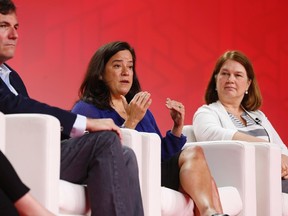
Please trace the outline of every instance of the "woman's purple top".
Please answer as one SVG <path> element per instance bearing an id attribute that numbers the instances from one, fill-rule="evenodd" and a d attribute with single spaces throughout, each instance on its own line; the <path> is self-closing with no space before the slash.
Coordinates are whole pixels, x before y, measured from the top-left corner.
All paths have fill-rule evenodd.
<path id="1" fill-rule="evenodd" d="M 181 150 L 183 146 L 186 142 L 186 138 L 183 134 L 181 137 L 177 137 L 172 134 L 170 129 L 166 134 L 166 137 L 162 137 L 162 136 L 154 118 L 150 110 L 147 111 L 144 117 L 138 124 L 135 129 L 140 132 L 147 132 L 156 133 L 160 136 L 161 140 L 161 160 L 164 161 L 171 158 L 174 155 Z M 121 126 L 125 120 L 113 109 L 107 109 L 105 110 L 99 109 L 94 105 L 80 100 L 76 103 L 72 109 L 72 112 L 78 114 L 83 115 L 89 118 L 109 118 L 113 119 L 116 125 Z"/>

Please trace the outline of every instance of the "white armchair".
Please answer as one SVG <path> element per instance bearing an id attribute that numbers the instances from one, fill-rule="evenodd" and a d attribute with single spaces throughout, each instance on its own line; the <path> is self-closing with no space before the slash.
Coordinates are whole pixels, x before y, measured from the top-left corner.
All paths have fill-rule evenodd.
<path id="1" fill-rule="evenodd" d="M 274 144 L 249 142 L 249 143 L 244 142 L 239 142 L 241 143 L 246 146 L 252 146 L 255 150 L 255 160 L 254 165 L 252 163 L 252 159 L 247 166 L 255 166 L 256 190 L 256 208 L 257 214 L 254 215 L 269 216 L 288 216 L 288 194 L 281 193 L 280 171 L 281 157 L 281 151 L 279 147 Z M 247 204 L 251 206 L 248 208 L 254 208 L 250 205 L 255 205 L 255 203 L 250 203 L 249 188 L 246 188 L 246 192 L 244 194 L 240 192 L 242 201 L 243 201 L 244 209 Z M 186 125 L 183 130 L 187 137 L 189 141 L 195 141 L 196 139 L 191 125 Z M 209 163 L 210 168 L 213 170 L 214 162 L 211 162 L 209 154 L 206 154 L 206 157 Z M 218 184 L 218 180 L 219 168 L 215 174 L 212 170 L 212 173 Z M 223 176 L 231 173 L 227 170 L 222 168 Z M 240 143 L 237 141 L 224 141 L 229 143 Z M 227 160 L 227 155 L 223 155 Z M 216 141 L 219 143 L 223 141 Z"/>
<path id="2" fill-rule="evenodd" d="M 212 163 L 212 171 L 217 174 L 220 186 L 219 189 L 220 198 L 223 204 L 224 211 L 231 215 L 256 216 L 255 191 L 255 166 L 250 165 L 250 161 L 255 161 L 254 147 L 245 145 L 242 143 L 213 143 L 203 145 L 205 152 L 210 153 L 209 158 L 211 158 L 210 163 Z M 194 203 L 188 196 L 165 187 L 160 187 L 160 145 L 154 145 L 161 142 L 156 134 L 146 133 L 139 133 L 142 138 L 142 160 L 139 164 L 142 168 L 142 190 L 144 207 L 146 216 L 193 216 Z M 227 175 L 223 170 L 223 163 L 228 167 L 230 175 Z M 247 203 L 244 208 L 241 195 L 245 196 Z M 189 133 L 189 127 L 185 127 L 184 133 L 190 136 Z M 227 166 L 227 161 L 231 162 L 231 164 Z M 236 166 L 240 169 L 235 169 Z"/>
<path id="3" fill-rule="evenodd" d="M 139 133 L 142 138 L 142 160 L 139 164 L 142 168 L 142 190 L 144 207 L 146 216 L 193 216 L 194 203 L 188 196 L 165 187 L 160 187 L 160 143 L 159 137 L 155 134 L 149 133 Z M 224 211 L 231 215 L 238 215 L 255 216 L 256 208 L 254 204 L 248 205 L 244 209 L 238 188 L 242 193 L 250 191 L 249 197 L 250 202 L 255 204 L 255 193 L 251 192 L 255 187 L 255 179 L 253 175 L 255 171 L 254 167 L 249 165 L 249 169 L 243 169 L 247 167 L 247 162 L 251 160 L 254 161 L 254 148 L 249 146 L 238 144 L 226 144 L 230 146 L 223 153 L 222 149 L 227 145 L 223 144 L 218 144 L 218 149 L 215 144 L 206 146 L 208 150 L 211 154 L 211 158 L 215 158 L 216 161 L 213 167 L 215 173 L 218 169 L 222 169 L 220 161 L 228 162 L 224 159 L 220 160 L 223 154 L 227 153 L 236 162 L 231 165 L 231 176 L 227 176 L 225 172 L 225 177 L 219 190 L 220 197 L 223 204 Z M 227 184 L 231 178 L 235 178 L 235 186 L 232 184 Z M 239 170 L 236 170 L 233 165 L 238 166 L 239 163 Z M 159 145 L 155 145 L 158 141 Z"/>
<path id="4" fill-rule="evenodd" d="M 183 129 L 183 134 L 187 136 L 187 144 L 184 146 L 195 145 L 200 145 L 204 150 L 206 159 L 208 163 L 211 173 L 215 180 L 218 187 L 230 186 L 236 188 L 240 195 L 243 207 L 236 215 L 244 215 L 242 216 L 256 215 L 256 187 L 255 164 L 255 148 L 251 145 L 247 145 L 247 142 L 233 141 L 219 141 L 197 142 L 194 133 L 192 125 L 185 125 Z M 222 203 L 224 212 L 231 215 L 235 215 L 235 212 L 231 213 L 229 209 L 230 204 L 226 205 L 225 201 L 232 201 L 231 197 L 226 200 L 220 193 L 220 198 Z"/>
<path id="5" fill-rule="evenodd" d="M 86 187 L 81 185 L 74 184 L 60 179 L 59 175 L 60 167 L 60 124 L 58 120 L 52 116 L 40 114 L 13 114 L 9 115 L 5 115 L 6 123 L 6 136 L 5 153 L 15 168 L 22 180 L 31 188 L 31 192 L 41 204 L 57 215 L 74 216 L 80 216 L 89 215 L 89 207 L 86 195 Z M 135 151 L 139 166 L 139 174 L 145 214 L 153 216 L 161 214 L 160 199 L 161 194 L 160 189 L 160 138 L 157 134 L 140 133 L 134 130 L 126 129 L 122 129 L 123 139 L 123 143 L 129 146 Z M 0 125 L 1 133 L 4 133 L 4 123 Z M 0 138 L 0 144 L 4 142 L 4 136 Z M 4 122 L 3 115 L 0 118 Z M 141 159 L 145 156 L 145 161 Z M 147 154 L 142 153 L 147 151 Z"/>
<path id="6" fill-rule="evenodd" d="M 246 145 L 246 143 L 240 142 L 229 142 L 204 142 L 188 143 L 184 146 L 194 145 L 198 145 L 202 147 L 212 175 L 215 180 L 219 190 L 220 198 L 224 212 L 230 215 L 234 215 L 249 216 L 256 215 L 256 198 L 255 165 L 254 163 L 255 159 L 255 150 L 253 146 Z M 228 188 L 225 190 L 235 190 L 240 198 L 234 199 L 235 195 L 231 192 L 228 196 L 224 196 L 220 193 L 222 188 Z M 239 211 L 235 211 L 236 208 Z"/>

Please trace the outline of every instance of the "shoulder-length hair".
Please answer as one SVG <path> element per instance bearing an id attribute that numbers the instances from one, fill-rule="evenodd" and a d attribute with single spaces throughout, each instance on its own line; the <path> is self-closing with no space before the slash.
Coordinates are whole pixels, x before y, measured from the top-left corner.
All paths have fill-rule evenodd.
<path id="1" fill-rule="evenodd" d="M 78 93 L 80 99 L 86 102 L 93 104 L 100 109 L 111 109 L 110 101 L 111 103 L 111 97 L 109 89 L 105 82 L 101 79 L 104 77 L 105 67 L 110 58 L 118 52 L 120 51 L 127 50 L 131 53 L 133 60 L 133 82 L 130 90 L 125 96 L 128 103 L 131 101 L 135 94 L 142 90 L 137 76 L 136 69 L 136 55 L 134 49 L 126 42 L 119 41 L 115 41 L 104 45 L 98 49 L 92 57 L 90 61 L 83 81 L 81 85 Z"/>
<path id="2" fill-rule="evenodd" d="M 242 52 L 235 50 L 233 51 L 228 51 L 223 54 L 217 61 L 212 74 L 206 90 L 205 96 L 205 100 L 206 104 L 209 104 L 215 102 L 219 99 L 218 94 L 216 90 L 216 77 L 220 71 L 224 63 L 228 60 L 232 60 L 236 61 L 242 65 L 245 69 L 247 73 L 248 79 L 250 79 L 251 83 L 248 90 L 248 94 L 245 94 L 241 104 L 246 110 L 250 111 L 254 111 L 258 109 L 259 109 L 262 104 L 262 98 L 261 94 L 260 89 L 257 82 L 252 64 L 248 58 Z"/>

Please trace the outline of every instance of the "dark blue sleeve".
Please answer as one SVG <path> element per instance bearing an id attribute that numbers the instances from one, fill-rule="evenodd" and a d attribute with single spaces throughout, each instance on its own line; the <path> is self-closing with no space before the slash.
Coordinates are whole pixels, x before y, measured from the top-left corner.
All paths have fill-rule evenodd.
<path id="1" fill-rule="evenodd" d="M 164 161 L 171 158 L 173 156 L 181 150 L 183 146 L 186 142 L 186 136 L 182 135 L 179 137 L 174 136 L 171 132 L 171 130 L 167 131 L 166 136 L 162 137 L 161 133 L 158 127 L 154 117 L 152 113 L 148 110 L 144 120 L 143 118 L 143 123 L 145 120 L 144 130 L 140 130 L 146 132 L 152 132 L 156 133 L 160 136 L 161 140 L 161 160 Z M 146 119 L 148 118 L 149 122 L 148 124 Z"/>
<path id="2" fill-rule="evenodd" d="M 79 114 L 85 116 L 89 118 L 101 118 L 99 110 L 93 105 L 85 102 L 81 100 L 77 101 L 79 102 L 76 102 L 71 111 L 72 112 L 76 114 Z"/>
<path id="3" fill-rule="evenodd" d="M 140 132 L 156 133 L 160 136 L 161 142 L 161 160 L 164 161 L 170 158 L 180 151 L 186 142 L 186 137 L 182 135 L 179 137 L 174 136 L 169 130 L 166 134 L 166 137 L 162 137 L 161 133 L 158 127 L 155 119 L 153 115 L 148 109 L 144 117 L 138 124 L 135 129 Z M 116 111 L 100 110 L 93 105 L 83 101 L 79 101 L 73 106 L 72 112 L 93 118 L 112 118 L 117 125 L 121 125 L 124 121 L 117 113 Z"/>
<path id="4" fill-rule="evenodd" d="M 14 77 L 16 77 L 16 80 L 13 80 L 14 84 L 13 87 L 17 90 L 18 94 L 17 96 L 12 93 L 4 82 L 0 78 L 0 111 L 5 114 L 28 113 L 35 113 L 51 115 L 57 118 L 61 122 L 62 135 L 69 136 L 74 123 L 76 118 L 76 115 L 65 110 L 55 107 L 49 105 L 30 98 L 25 90 L 26 89 L 21 79 L 16 76 L 14 71 Z M 16 82 L 19 85 L 15 85 Z M 22 91 L 19 90 L 22 89 Z"/>
<path id="5" fill-rule="evenodd" d="M 79 100 L 74 106 L 72 109 L 72 112 L 78 114 L 85 116 L 89 118 L 111 118 L 114 122 L 116 125 L 121 126 L 124 122 L 125 120 L 113 109 L 105 109 L 105 110 L 97 108 L 95 105 Z"/>
<path id="6" fill-rule="evenodd" d="M 174 155 L 180 151 L 186 142 L 187 139 L 186 136 L 182 135 L 182 133 L 180 137 L 174 136 L 171 132 L 171 130 L 170 130 L 166 132 L 166 138 L 165 136 L 162 140 L 161 157 L 162 161 L 164 161 L 171 158 Z"/>

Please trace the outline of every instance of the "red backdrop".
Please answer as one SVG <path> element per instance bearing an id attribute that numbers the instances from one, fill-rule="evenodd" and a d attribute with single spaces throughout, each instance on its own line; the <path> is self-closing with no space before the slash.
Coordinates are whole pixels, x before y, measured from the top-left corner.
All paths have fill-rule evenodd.
<path id="1" fill-rule="evenodd" d="M 223 52 L 229 49 L 239 49 L 248 55 L 254 64 L 258 80 L 264 99 L 263 110 L 278 131 L 284 142 L 288 144 L 288 136 L 285 125 L 288 120 L 288 94 L 286 89 L 288 61 L 288 4 L 286 0 L 245 0 L 241 1 L 221 0 L 204 1 L 200 0 L 181 0 L 175 1 L 159 0 L 155 1 L 125 0 L 84 0 L 80 1 L 72 0 L 51 0 L 47 1 L 31 0 L 15 0 L 18 10 L 18 15 L 20 26 L 19 32 L 20 36 L 18 49 L 15 58 L 7 62 L 20 73 L 27 85 L 31 96 L 37 99 L 69 110 L 77 98 L 77 91 L 90 58 L 99 46 L 105 43 L 116 40 L 126 40 L 135 47 L 137 56 L 137 70 L 143 89 L 149 91 L 152 95 L 153 102 L 151 108 L 163 133 L 173 125 L 165 106 L 166 97 L 182 101 L 186 108 L 186 125 L 191 123 L 193 114 L 199 106 L 204 103 L 203 97 L 206 86 L 216 60 Z"/>

